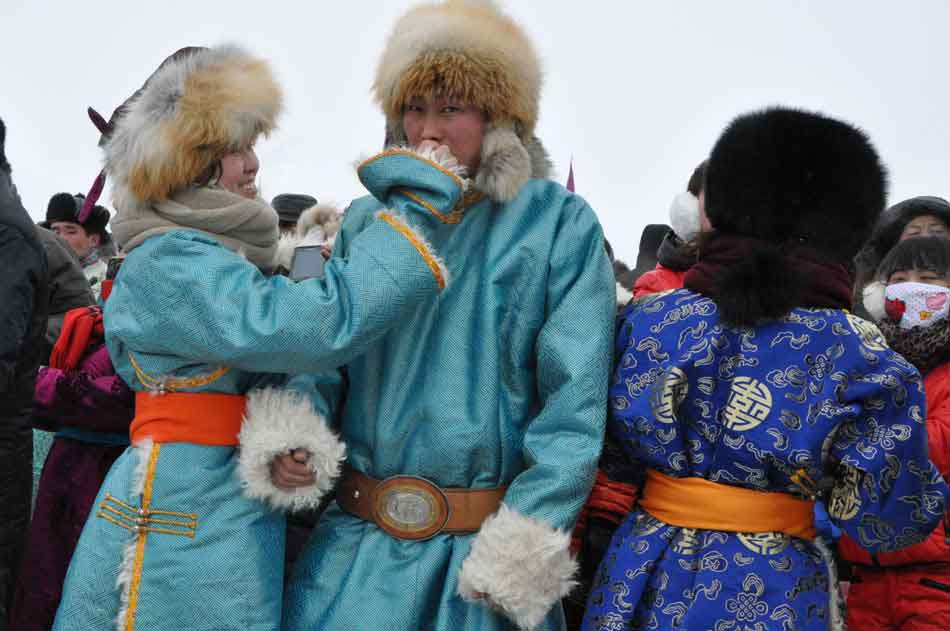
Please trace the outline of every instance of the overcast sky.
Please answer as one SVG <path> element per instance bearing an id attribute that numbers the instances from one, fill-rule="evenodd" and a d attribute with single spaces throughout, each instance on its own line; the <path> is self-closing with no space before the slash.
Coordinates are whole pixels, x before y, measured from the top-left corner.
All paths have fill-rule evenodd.
<path id="1" fill-rule="evenodd" d="M 611 0 L 506 0 L 501 5 L 524 26 L 535 41 L 546 70 L 539 131 L 564 182 L 573 155 L 577 189 L 595 209 L 618 255 L 633 264 L 643 225 L 665 222 L 671 198 L 684 188 L 694 166 L 704 158 L 724 124 L 741 112 L 775 103 L 817 109 L 866 128 L 891 171 L 891 202 L 922 193 L 947 196 L 949 129 L 946 118 L 949 3 L 942 0 L 803 0 L 655 0 L 651 2 Z M 397 16 L 414 3 L 406 0 L 350 0 L 341 2 L 223 1 L 168 0 L 164 2 L 0 0 L 0 115 L 8 125 L 7 151 L 19 190 L 33 218 L 42 219 L 48 198 L 57 191 L 85 192 L 101 166 L 97 132 L 84 113 L 91 104 L 106 116 L 141 84 L 166 55 L 183 46 L 235 42 L 270 60 L 285 90 L 287 109 L 277 133 L 257 147 L 262 162 L 261 189 L 267 199 L 281 192 L 305 192 L 343 205 L 363 194 L 351 162 L 382 145 L 383 115 L 371 102 L 369 88 L 383 42 Z"/>

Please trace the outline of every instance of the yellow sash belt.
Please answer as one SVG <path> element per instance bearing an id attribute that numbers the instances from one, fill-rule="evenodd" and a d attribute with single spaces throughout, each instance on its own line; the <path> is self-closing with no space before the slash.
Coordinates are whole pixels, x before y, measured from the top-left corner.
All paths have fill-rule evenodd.
<path id="1" fill-rule="evenodd" d="M 757 491 L 723 484 L 696 477 L 675 478 L 649 468 L 646 482 L 639 501 L 641 507 L 654 517 L 670 525 L 698 529 L 748 533 L 780 532 L 795 537 L 811 540 L 816 536 L 813 513 L 814 502 L 798 499 L 785 493 Z"/>

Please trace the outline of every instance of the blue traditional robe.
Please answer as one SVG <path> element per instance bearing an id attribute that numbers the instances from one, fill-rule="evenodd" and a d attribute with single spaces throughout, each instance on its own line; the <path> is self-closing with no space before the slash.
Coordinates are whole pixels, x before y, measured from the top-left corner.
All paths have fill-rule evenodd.
<path id="1" fill-rule="evenodd" d="M 387 223 L 377 222 L 350 246 L 350 259 L 328 262 L 325 279 L 294 283 L 283 277 L 265 277 L 255 266 L 208 235 L 185 229 L 150 238 L 127 256 L 105 308 L 106 340 L 117 373 L 137 392 L 162 379 L 194 380 L 180 391 L 243 394 L 260 387 L 285 383 L 286 377 L 277 373 L 330 370 L 368 349 L 392 323 L 410 312 L 412 304 L 435 295 L 439 286 L 418 247 Z M 285 527 L 283 515 L 244 495 L 236 472 L 237 450 L 232 446 L 209 446 L 184 441 L 132 447 L 117 460 L 103 485 L 72 560 L 55 625 L 56 631 L 118 630 L 123 631 L 275 631 L 280 627 Z M 145 533 L 134 530 L 136 515 L 146 495 L 154 515 L 168 523 L 153 522 Z"/>
<path id="2" fill-rule="evenodd" d="M 796 309 L 784 319 L 752 328 L 730 328 L 721 324 L 714 301 L 683 289 L 630 304 L 623 313 L 615 348 L 616 367 L 610 388 L 610 431 L 625 447 L 626 456 L 638 467 L 678 477 L 695 476 L 723 484 L 808 498 L 813 492 L 826 495 L 829 514 L 835 525 L 871 551 L 891 550 L 920 541 L 932 531 L 943 512 L 945 485 L 927 455 L 925 400 L 918 371 L 890 349 L 875 326 L 842 310 Z M 826 631 L 832 616 L 827 556 L 816 543 L 776 533 L 723 532 L 671 526 L 636 507 L 616 531 L 591 590 L 583 628 L 588 631 L 667 629 L 730 631 Z"/>
<path id="3" fill-rule="evenodd" d="M 437 208 L 455 226 L 439 248 L 452 279 L 437 299 L 419 304 L 406 318 L 347 366 L 350 388 L 336 424 L 348 449 L 348 465 L 379 480 L 396 475 L 422 476 L 443 487 L 486 488 L 508 485 L 503 503 L 511 510 L 550 529 L 570 530 L 593 482 L 602 441 L 615 298 L 613 278 L 597 218 L 584 200 L 551 181 L 531 180 L 510 203 L 496 204 L 486 198 L 462 208 Z M 516 628 L 507 617 L 483 605 L 467 602 L 459 594 L 459 573 L 477 535 L 439 534 L 425 541 L 396 540 L 374 524 L 345 513 L 334 503 L 327 509 L 298 561 L 287 592 L 284 631 L 367 629 L 468 631 Z M 333 254 L 345 258 L 359 234 L 370 227 L 382 203 L 367 197 L 351 204 Z M 539 629 L 563 629 L 563 612 L 556 600 Z M 529 595 L 538 585 L 508 585 Z M 508 578 L 503 564 L 498 564 L 499 584 Z M 391 202 L 397 208 L 408 201 L 397 196 Z"/>

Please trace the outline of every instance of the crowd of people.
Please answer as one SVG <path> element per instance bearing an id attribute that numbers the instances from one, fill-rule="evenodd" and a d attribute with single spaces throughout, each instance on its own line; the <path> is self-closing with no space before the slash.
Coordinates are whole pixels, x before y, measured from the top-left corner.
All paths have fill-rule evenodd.
<path id="1" fill-rule="evenodd" d="M 950 621 L 950 307 L 950 203 L 936 196 L 918 196 L 887 208 L 887 168 L 867 135 L 847 121 L 782 106 L 741 114 L 726 127 L 672 202 L 669 224 L 645 229 L 635 269 L 615 260 L 594 212 L 582 198 L 549 179 L 551 164 L 536 133 L 542 83 L 541 62 L 525 33 L 492 3 L 448 0 L 415 7 L 398 20 L 380 58 L 372 93 L 386 120 L 386 145 L 356 168 L 367 195 L 338 210 L 305 193 L 260 197 L 255 141 L 275 128 L 282 109 L 281 88 L 266 61 L 237 46 L 183 48 L 167 58 L 107 119 L 93 111 L 106 166 L 87 194 L 53 194 L 43 223 L 34 225 L 19 199 L 0 128 L 0 252 L 8 276 L 0 293 L 0 315 L 7 328 L 0 352 L 0 628 L 21 631 L 278 631 L 361 629 L 470 630 L 516 629 L 786 631 L 945 628 Z M 108 180 L 115 214 L 98 202 Z"/>

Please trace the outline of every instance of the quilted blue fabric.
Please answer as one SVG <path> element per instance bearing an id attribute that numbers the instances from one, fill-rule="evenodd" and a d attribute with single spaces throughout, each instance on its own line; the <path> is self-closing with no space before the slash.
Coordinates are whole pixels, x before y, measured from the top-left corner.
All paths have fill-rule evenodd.
<path id="1" fill-rule="evenodd" d="M 827 509 L 833 524 L 873 551 L 889 550 L 918 542 L 931 532 L 942 514 L 946 486 L 928 458 L 924 398 L 919 372 L 890 349 L 875 326 L 843 311 L 796 309 L 784 320 L 742 330 L 721 325 L 715 302 L 684 289 L 631 304 L 623 314 L 615 348 L 616 366 L 611 386 L 609 430 L 623 443 L 629 460 L 643 469 L 653 468 L 672 476 L 696 476 L 725 484 L 804 497 L 808 494 L 790 477 L 801 470 L 827 495 Z M 596 576 L 583 627 L 587 631 L 670 629 L 729 631 L 826 631 L 829 627 L 829 581 L 826 565 L 813 543 L 777 533 L 736 533 L 673 527 L 636 507 L 618 529 Z"/>
<path id="2" fill-rule="evenodd" d="M 351 386 L 337 424 L 348 446 L 348 465 L 379 479 L 398 474 L 423 476 L 444 487 L 482 488 L 510 485 L 504 501 L 515 510 L 557 528 L 570 529 L 589 492 L 601 447 L 615 303 L 614 283 L 599 224 L 587 203 L 553 182 L 530 181 L 513 201 L 499 206 L 486 199 L 468 208 L 457 226 L 447 226 L 436 236 L 453 281 L 435 300 L 422 303 L 361 356 L 346 365 Z M 350 517 L 333 505 L 327 510 L 298 562 L 287 590 L 284 631 L 367 629 L 470 631 L 515 628 L 502 614 L 463 601 L 457 594 L 459 569 L 469 552 L 473 536 L 439 535 L 425 542 L 400 542 L 369 523 Z M 352 204 L 335 247 L 335 256 L 347 257 L 357 236 L 368 227 L 381 202 L 367 197 Z M 563 613 L 556 604 L 540 629 L 563 629 Z"/>

